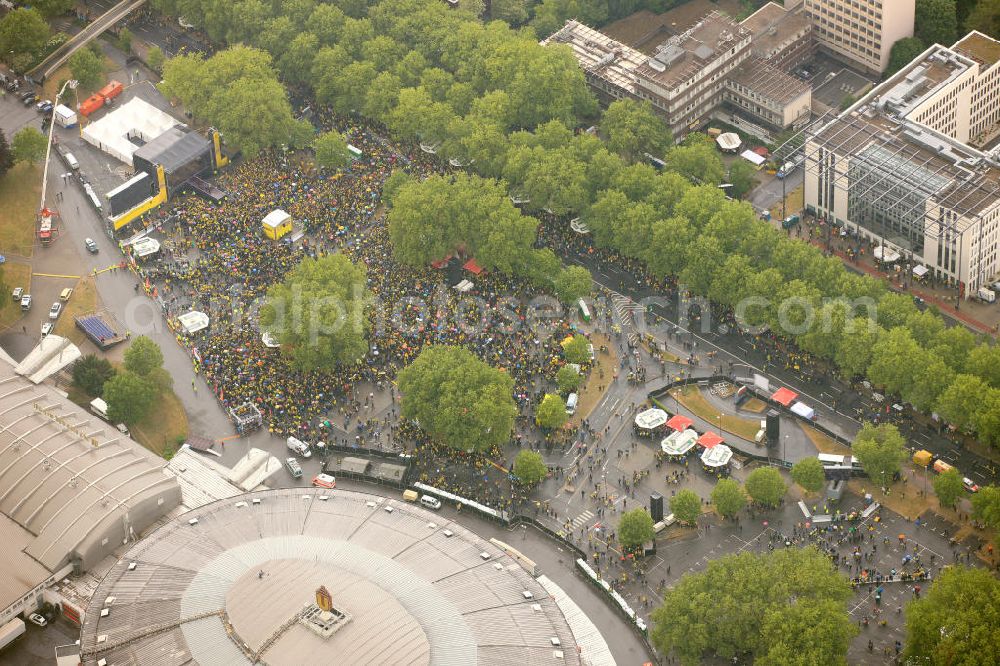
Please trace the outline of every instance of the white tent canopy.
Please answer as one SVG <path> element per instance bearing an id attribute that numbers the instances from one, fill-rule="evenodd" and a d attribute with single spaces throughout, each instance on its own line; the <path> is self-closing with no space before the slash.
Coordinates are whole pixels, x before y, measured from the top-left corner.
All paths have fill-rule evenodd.
<path id="1" fill-rule="evenodd" d="M 576 233 L 581 234 L 586 234 L 590 233 L 589 226 L 579 218 L 575 218 L 570 221 L 570 226 L 572 230 Z"/>
<path id="2" fill-rule="evenodd" d="M 708 467 L 722 467 L 729 463 L 733 455 L 732 449 L 724 444 L 719 444 L 704 451 L 701 456 L 701 460 L 704 465 Z"/>
<path id="3" fill-rule="evenodd" d="M 661 441 L 661 450 L 667 455 L 678 456 L 687 454 L 695 445 L 698 438 L 698 433 L 692 429 L 688 429 L 681 431 L 676 431 Z"/>
<path id="4" fill-rule="evenodd" d="M 210 319 L 207 314 L 199 311 L 191 311 L 178 316 L 178 321 L 184 329 L 187 334 L 191 335 L 207 328 L 209 324 Z"/>
<path id="5" fill-rule="evenodd" d="M 900 255 L 895 251 L 890 248 L 879 245 L 875 248 L 873 252 L 875 259 L 888 263 L 892 263 L 900 259 Z"/>
<path id="6" fill-rule="evenodd" d="M 158 252 L 161 246 L 158 240 L 147 237 L 143 237 L 132 243 L 133 253 L 136 258 L 144 258 L 152 255 Z"/>
<path id="7" fill-rule="evenodd" d="M 748 160 L 756 166 L 761 166 L 766 160 L 764 157 L 756 153 L 751 150 L 744 150 L 740 156 L 744 159 Z"/>
<path id="8" fill-rule="evenodd" d="M 635 421 L 636 426 L 643 429 L 654 429 L 666 423 L 668 416 L 666 412 L 661 409 L 656 408 L 652 408 L 636 414 Z"/>
<path id="9" fill-rule="evenodd" d="M 929 270 L 926 266 L 917 264 L 919 265 L 914 266 L 912 270 L 913 275 L 917 277 L 922 277 L 926 275 L 929 271 Z"/>
<path id="10" fill-rule="evenodd" d="M 734 152 L 740 147 L 741 141 L 738 134 L 731 132 L 720 134 L 716 139 L 716 141 L 721 150 L 728 152 Z"/>
<path id="11" fill-rule="evenodd" d="M 804 418 L 811 420 L 815 418 L 815 410 L 804 403 L 800 402 L 796 402 L 790 407 L 790 411 Z"/>
<path id="12" fill-rule="evenodd" d="M 86 126 L 82 133 L 84 140 L 128 165 L 133 166 L 132 155 L 144 144 L 150 142 L 171 128 L 180 124 L 175 118 L 139 98 L 134 98 L 114 111 Z M 134 143 L 129 137 L 140 139 L 139 143 Z"/>

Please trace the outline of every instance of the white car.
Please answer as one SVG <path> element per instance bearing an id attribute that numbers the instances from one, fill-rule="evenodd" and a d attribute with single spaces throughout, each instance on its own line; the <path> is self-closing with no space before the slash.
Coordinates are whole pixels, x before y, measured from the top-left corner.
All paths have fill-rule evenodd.
<path id="1" fill-rule="evenodd" d="M 61 313 L 62 309 L 62 303 L 57 301 L 51 307 L 49 313 L 49 320 L 56 320 Z"/>
<path id="2" fill-rule="evenodd" d="M 311 455 L 311 451 L 308 444 L 294 437 L 289 436 L 286 441 L 287 448 L 298 455 L 304 458 L 309 458 Z"/>
<path id="3" fill-rule="evenodd" d="M 50 334 L 54 327 L 54 324 L 50 322 L 42 323 L 41 330 L 41 337 L 44 338 L 49 334 Z"/>
<path id="4" fill-rule="evenodd" d="M 47 622 L 44 617 L 37 613 L 31 613 L 28 617 L 29 621 L 38 626 L 43 627 L 47 625 Z"/>

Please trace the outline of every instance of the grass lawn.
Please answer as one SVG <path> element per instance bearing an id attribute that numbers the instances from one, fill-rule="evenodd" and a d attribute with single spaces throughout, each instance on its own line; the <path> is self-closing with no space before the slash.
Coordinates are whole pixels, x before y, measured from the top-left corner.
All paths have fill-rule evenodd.
<path id="1" fill-rule="evenodd" d="M 720 425 L 720 412 L 704 397 L 696 386 L 686 386 L 681 389 L 673 389 L 670 394 L 682 405 L 692 413 L 724 431 L 735 435 L 749 441 L 754 441 L 755 436 L 760 428 L 759 420 L 752 420 L 726 414 L 721 414 L 721 426 Z"/>
<path id="2" fill-rule="evenodd" d="M 42 87 L 42 98 L 53 100 L 64 82 L 70 79 L 72 75 L 68 66 L 64 65 L 53 73 L 44 83 Z M 75 92 L 68 87 L 61 102 L 66 106 L 75 109 L 77 103 L 82 101 L 107 84 L 107 76 L 102 76 L 99 82 L 94 87 L 86 87 L 80 86 Z M 104 74 L 114 71 L 118 67 L 111 58 L 104 56 Z M 127 80 L 121 82 L 127 85 Z"/>
<path id="3" fill-rule="evenodd" d="M 820 453 L 835 455 L 849 455 L 851 452 L 850 448 L 816 429 L 799 424 L 807 437 L 816 447 Z"/>
<path id="4" fill-rule="evenodd" d="M 604 385 L 606 390 L 610 378 L 617 366 L 617 357 L 614 351 L 614 347 L 606 336 L 596 333 L 591 335 L 591 341 L 595 349 L 595 364 L 585 382 L 578 392 L 578 404 L 576 413 L 568 420 L 574 427 L 579 425 L 583 419 L 587 418 L 604 393 L 599 390 L 599 386 Z M 608 353 L 597 351 L 603 345 L 607 345 L 609 349 Z M 600 370 L 604 370 L 604 378 L 600 377 Z"/>
<path id="5" fill-rule="evenodd" d="M 741 405 L 740 409 L 756 413 L 763 413 L 767 408 L 767 404 L 756 398 L 750 398 Z"/>
<path id="6" fill-rule="evenodd" d="M 187 416 L 180 400 L 171 389 L 159 397 L 157 403 L 144 420 L 130 427 L 132 437 L 148 449 L 161 456 L 167 451 L 171 456 L 176 451 L 178 438 L 187 437 L 189 426 Z"/>
<path id="7" fill-rule="evenodd" d="M 4 330 L 20 319 L 22 315 L 19 303 L 15 303 L 11 297 L 11 291 L 17 287 L 23 287 L 26 293 L 30 293 L 31 279 L 31 266 L 25 263 L 7 261 L 2 267 L 3 273 L 3 281 L 9 289 L 0 295 L 4 299 L 3 306 L 0 310 L 0 331 Z"/>
<path id="8" fill-rule="evenodd" d="M 0 181 L 0 223 L 0 253 L 31 258 L 33 250 L 35 227 L 35 217 L 37 212 L 41 194 L 42 164 L 32 165 L 22 162 L 13 167 Z"/>
<path id="9" fill-rule="evenodd" d="M 97 309 L 97 293 L 93 277 L 86 277 L 81 279 L 73 286 L 74 291 L 71 297 L 64 305 L 64 309 L 56 325 L 54 334 L 69 338 L 74 344 L 81 345 L 88 339 L 75 325 L 75 318 L 85 313 L 92 312 Z"/>

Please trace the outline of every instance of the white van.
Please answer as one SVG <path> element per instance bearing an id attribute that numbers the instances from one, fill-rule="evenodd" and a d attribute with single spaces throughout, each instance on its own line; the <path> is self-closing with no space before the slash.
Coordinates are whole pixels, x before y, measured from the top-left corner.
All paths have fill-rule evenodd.
<path id="1" fill-rule="evenodd" d="M 442 504 L 441 501 L 436 498 L 429 495 L 423 495 L 420 499 L 420 503 L 424 506 L 437 510 L 441 508 Z"/>
<path id="2" fill-rule="evenodd" d="M 308 458 L 312 455 L 308 445 L 304 442 L 294 437 L 291 436 L 287 438 L 286 443 L 288 449 L 304 458 Z"/>
<path id="3" fill-rule="evenodd" d="M 91 411 L 106 421 L 108 418 L 108 412 L 107 414 L 108 407 L 107 403 L 101 398 L 96 398 L 91 401 L 90 406 Z"/>
<path id="4" fill-rule="evenodd" d="M 75 157 L 72 153 L 67 152 L 64 156 L 64 160 L 71 170 L 79 170 L 80 165 Z"/>
<path id="5" fill-rule="evenodd" d="M 566 413 L 570 415 L 574 415 L 577 408 L 578 400 L 578 393 L 570 393 L 566 401 Z"/>

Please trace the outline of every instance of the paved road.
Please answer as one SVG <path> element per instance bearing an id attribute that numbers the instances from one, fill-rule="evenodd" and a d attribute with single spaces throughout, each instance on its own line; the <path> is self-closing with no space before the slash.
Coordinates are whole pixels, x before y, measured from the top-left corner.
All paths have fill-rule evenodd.
<path id="1" fill-rule="evenodd" d="M 783 191 L 786 195 L 802 185 L 804 181 L 804 168 L 800 167 L 794 170 L 791 175 L 783 180 L 773 176 L 753 190 L 750 196 L 750 201 L 756 210 L 769 210 L 781 202 Z M 787 210 L 788 214 L 799 211 Z"/>

